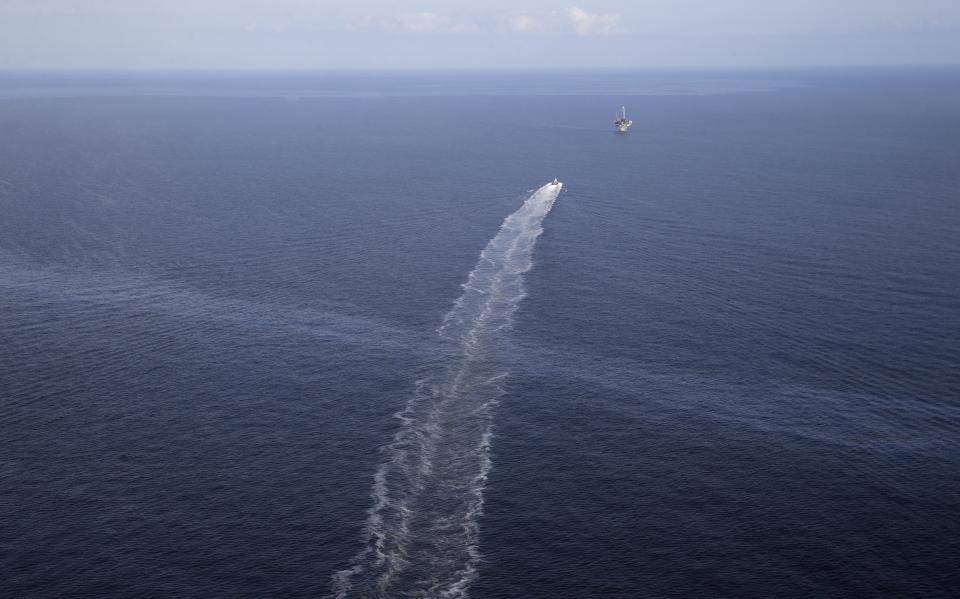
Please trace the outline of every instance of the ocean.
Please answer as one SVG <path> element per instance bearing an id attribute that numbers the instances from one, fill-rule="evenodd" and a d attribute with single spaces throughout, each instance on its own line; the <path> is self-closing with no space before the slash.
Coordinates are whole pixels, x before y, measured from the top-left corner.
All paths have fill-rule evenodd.
<path id="1" fill-rule="evenodd" d="M 848 597 L 947 598 L 960 591 L 960 69 L 934 67 L 771 71 L 649 71 L 102 73 L 0 73 L 0 597 L 397 597 L 498 599 Z M 611 121 L 622 105 L 635 125 L 617 135 Z"/>

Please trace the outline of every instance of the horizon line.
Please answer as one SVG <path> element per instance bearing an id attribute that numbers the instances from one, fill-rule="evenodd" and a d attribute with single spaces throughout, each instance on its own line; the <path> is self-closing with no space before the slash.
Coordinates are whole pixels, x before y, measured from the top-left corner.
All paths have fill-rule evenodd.
<path id="1" fill-rule="evenodd" d="M 486 66 L 442 67 L 419 66 L 401 67 L 236 67 L 218 66 L 196 67 L 0 67 L 0 73 L 48 73 L 52 74 L 89 73 L 112 73 L 119 74 L 152 73 L 288 73 L 298 74 L 319 73 L 347 73 L 352 72 L 365 73 L 442 72 L 446 73 L 471 72 L 611 72 L 678 71 L 783 71 L 862 69 L 960 68 L 960 62 L 907 62 L 902 63 L 823 63 L 779 65 L 695 65 L 595 66 L 520 66 L 498 67 Z"/>

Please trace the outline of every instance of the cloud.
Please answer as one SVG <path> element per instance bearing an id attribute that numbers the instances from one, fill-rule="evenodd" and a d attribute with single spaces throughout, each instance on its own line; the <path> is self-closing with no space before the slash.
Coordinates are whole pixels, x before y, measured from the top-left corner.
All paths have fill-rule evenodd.
<path id="1" fill-rule="evenodd" d="M 346 25 L 347 31 L 376 30 L 401 31 L 424 33 L 457 33 L 475 31 L 476 27 L 472 24 L 456 18 L 432 12 L 417 12 L 391 17 L 365 17 L 353 20 Z"/>
<path id="2" fill-rule="evenodd" d="M 401 28 L 408 31 L 423 32 L 460 32 L 472 30 L 474 28 L 466 23 L 454 18 L 430 12 L 419 12 L 417 13 L 402 15 L 397 19 Z"/>
<path id="3" fill-rule="evenodd" d="M 620 15 L 611 13 L 605 14 L 599 14 L 589 13 L 577 7 L 572 7 L 565 12 L 576 34 L 581 36 L 602 35 L 610 35 L 619 33 Z"/>
<path id="4" fill-rule="evenodd" d="M 538 33 L 543 32 L 545 28 L 543 22 L 536 18 L 526 15 L 519 15 L 508 18 L 507 25 L 511 31 L 519 33 Z"/>

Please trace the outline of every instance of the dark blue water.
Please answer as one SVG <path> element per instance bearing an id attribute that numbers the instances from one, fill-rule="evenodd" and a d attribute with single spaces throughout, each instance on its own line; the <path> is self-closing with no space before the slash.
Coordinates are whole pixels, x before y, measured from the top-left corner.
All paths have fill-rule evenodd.
<path id="1" fill-rule="evenodd" d="M 0 595 L 12 597 L 205 597 L 438 596 L 486 598 L 685 597 L 953 597 L 960 591 L 960 115 L 960 70 L 928 69 L 773 73 L 513 73 L 108 75 L 4 74 L 0 82 Z M 628 135 L 615 135 L 610 120 L 622 103 L 636 123 Z M 552 204 L 532 191 L 555 176 L 567 187 Z"/>

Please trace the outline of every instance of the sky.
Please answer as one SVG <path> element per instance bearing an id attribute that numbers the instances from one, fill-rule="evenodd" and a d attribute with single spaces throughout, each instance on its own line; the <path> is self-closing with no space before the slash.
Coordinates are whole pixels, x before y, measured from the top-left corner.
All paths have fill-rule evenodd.
<path id="1" fill-rule="evenodd" d="M 580 68 L 759 67 L 833 65 L 960 64 L 960 0 L 253 0 L 0 0 L 0 69 L 396 69 L 419 68 Z"/>

